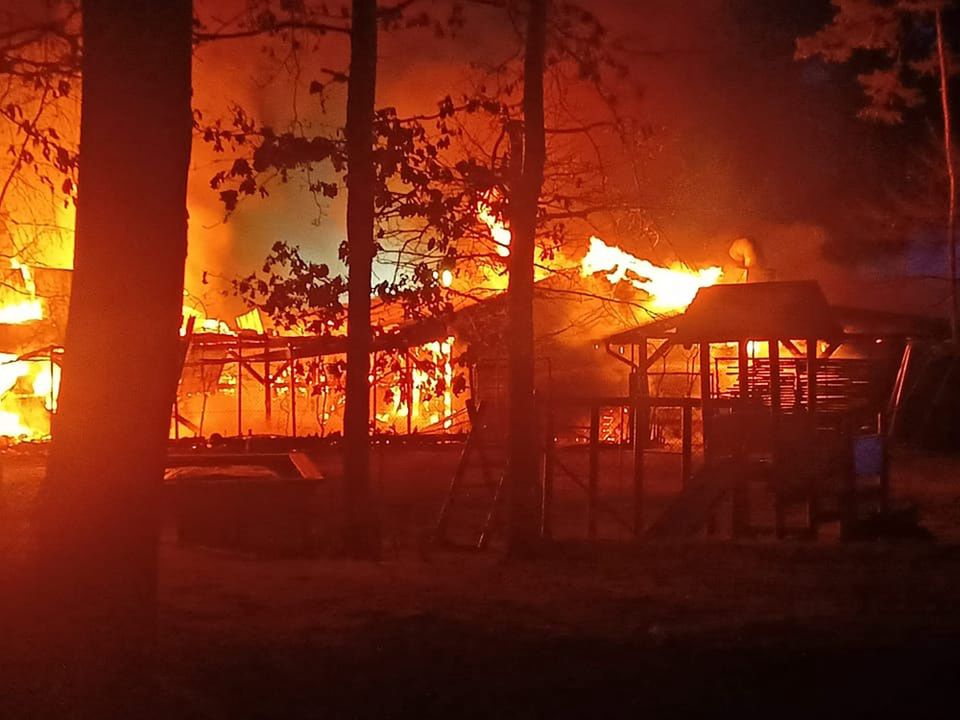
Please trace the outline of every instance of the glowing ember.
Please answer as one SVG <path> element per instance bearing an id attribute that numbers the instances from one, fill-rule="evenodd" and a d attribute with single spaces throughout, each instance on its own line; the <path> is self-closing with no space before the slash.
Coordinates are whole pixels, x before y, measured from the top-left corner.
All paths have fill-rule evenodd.
<path id="1" fill-rule="evenodd" d="M 606 273 L 607 280 L 613 284 L 626 281 L 650 296 L 649 306 L 659 311 L 682 311 L 690 304 L 699 289 L 716 284 L 722 277 L 721 267 L 710 267 L 697 271 L 681 263 L 674 263 L 667 267 L 658 266 L 647 260 L 638 258 L 617 247 L 608 245 L 598 237 L 590 237 L 590 249 L 581 264 L 581 275 L 586 276 L 601 272 Z"/>

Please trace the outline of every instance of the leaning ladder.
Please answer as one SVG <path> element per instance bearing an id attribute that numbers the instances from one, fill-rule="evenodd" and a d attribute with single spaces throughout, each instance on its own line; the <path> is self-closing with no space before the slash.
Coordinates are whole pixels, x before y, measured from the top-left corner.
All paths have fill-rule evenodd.
<path id="1" fill-rule="evenodd" d="M 471 427 L 439 515 L 435 530 L 434 538 L 437 543 L 449 547 L 482 550 L 486 548 L 496 527 L 502 509 L 505 478 L 504 464 L 491 457 L 492 448 L 485 421 L 489 415 L 487 402 L 481 401 L 475 405 L 471 399 L 467 404 Z M 456 517 L 467 525 L 472 521 L 480 521 L 475 534 L 470 534 L 467 541 L 451 536 Z M 475 470 L 479 470 L 479 482 L 471 479 Z M 468 508 L 468 502 L 471 498 L 477 501 Z"/>

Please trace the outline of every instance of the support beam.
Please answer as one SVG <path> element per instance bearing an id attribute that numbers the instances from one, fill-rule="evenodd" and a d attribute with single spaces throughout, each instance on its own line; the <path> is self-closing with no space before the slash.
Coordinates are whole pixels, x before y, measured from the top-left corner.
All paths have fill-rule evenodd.
<path id="1" fill-rule="evenodd" d="M 810 451 L 809 456 L 813 471 L 809 473 L 808 494 L 808 527 L 811 538 L 816 538 L 819 532 L 820 516 L 820 501 L 817 474 L 815 470 L 817 462 L 818 449 L 817 445 L 818 377 L 817 338 L 808 338 L 807 342 L 807 366 L 808 384 L 807 411 L 809 427 Z"/>
<path id="2" fill-rule="evenodd" d="M 738 343 L 738 368 L 739 400 L 744 401 L 749 400 L 750 396 L 750 373 L 748 349 L 746 340 L 740 340 Z"/>
<path id="3" fill-rule="evenodd" d="M 750 421 L 748 409 L 751 393 L 750 382 L 750 371 L 747 340 L 741 339 L 738 343 L 738 373 L 739 395 L 739 420 L 743 425 L 736 447 L 736 451 L 739 462 L 745 465 L 748 460 L 746 444 L 749 430 L 747 425 Z M 749 496 L 749 484 L 744 474 L 740 474 L 734 481 L 732 492 L 731 523 L 732 533 L 735 538 L 742 537 L 748 532 L 750 523 Z"/>
<path id="4" fill-rule="evenodd" d="M 272 391 L 273 379 L 271 376 L 271 369 L 269 355 L 265 345 L 264 360 L 264 370 L 261 380 L 264 390 L 264 408 L 266 421 L 270 421 L 272 416 Z"/>
<path id="5" fill-rule="evenodd" d="M 781 342 L 794 357 L 800 358 L 804 357 L 804 353 L 800 349 L 792 340 L 786 339 L 781 339 L 780 343 Z"/>
<path id="6" fill-rule="evenodd" d="M 405 354 L 405 376 L 404 380 L 407 412 L 406 419 L 406 433 L 409 437 L 412 433 L 413 403 L 413 362 L 411 350 L 408 348 Z"/>
<path id="7" fill-rule="evenodd" d="M 290 402 L 291 424 L 291 434 L 293 438 L 297 438 L 297 416 L 296 393 L 297 389 L 296 380 L 296 367 L 293 353 L 292 344 L 288 344 L 288 367 Z"/>
<path id="8" fill-rule="evenodd" d="M 699 347 L 700 390 L 701 394 L 702 428 L 705 464 L 709 464 L 711 459 L 711 443 L 710 439 L 712 414 L 711 401 L 711 374 L 710 343 L 702 342 Z"/>
<path id="9" fill-rule="evenodd" d="M 545 540 L 552 540 L 552 513 L 555 470 L 555 431 L 552 404 L 549 398 L 545 405 L 543 444 L 543 469 L 541 503 L 541 538 Z"/>
<path id="10" fill-rule="evenodd" d="M 237 372 L 236 390 L 237 396 L 237 437 L 243 437 L 243 423 L 242 419 L 243 413 L 243 386 L 242 382 L 243 370 L 243 348 L 241 335 L 237 334 L 237 361 L 238 365 Z"/>
<path id="11" fill-rule="evenodd" d="M 645 339 L 638 347 L 638 368 L 630 377 L 631 386 L 630 391 L 633 416 L 633 446 L 634 456 L 633 485 L 633 523 L 634 533 L 638 537 L 642 534 L 644 525 L 645 459 L 645 448 L 649 435 L 649 389 L 647 369 L 649 365 L 647 358 L 647 343 Z"/>
<path id="12" fill-rule="evenodd" d="M 682 409 L 682 420 L 681 461 L 681 479 L 682 487 L 686 488 L 692 476 L 692 427 L 693 423 L 691 406 L 684 406 Z"/>
<path id="13" fill-rule="evenodd" d="M 769 344 L 770 389 L 771 407 L 771 421 L 770 426 L 775 489 L 775 531 L 777 539 L 781 539 L 786 535 L 784 483 L 782 468 L 781 435 L 780 427 L 782 410 L 780 347 L 779 339 L 770 339 Z"/>
<path id="14" fill-rule="evenodd" d="M 588 505 L 587 512 L 587 534 L 590 541 L 596 540 L 597 534 L 597 522 L 599 479 L 599 440 L 600 406 L 593 405 L 590 412 L 589 447 Z"/>
<path id="15" fill-rule="evenodd" d="M 654 351 L 654 352 L 647 357 L 647 342 L 645 339 L 640 347 L 640 359 L 638 364 L 644 371 L 648 371 L 653 364 L 663 359 L 673 346 L 672 339 L 666 339 Z"/>

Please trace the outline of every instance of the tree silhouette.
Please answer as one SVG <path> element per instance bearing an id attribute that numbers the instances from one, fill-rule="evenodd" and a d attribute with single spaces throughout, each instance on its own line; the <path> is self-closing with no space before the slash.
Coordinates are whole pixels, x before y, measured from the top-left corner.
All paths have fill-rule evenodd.
<path id="1" fill-rule="evenodd" d="M 548 0 L 532 0 L 528 11 L 523 69 L 522 136 L 518 128 L 511 128 L 512 162 L 509 214 L 512 232 L 508 305 L 508 349 L 509 399 L 507 481 L 510 495 L 509 548 L 514 553 L 529 552 L 539 535 L 538 489 L 537 485 L 539 458 L 538 418 L 535 393 L 535 357 L 533 304 L 534 268 L 538 210 L 546 160 L 544 85 L 547 34 Z"/>
<path id="2" fill-rule="evenodd" d="M 31 262 L 46 259 L 44 252 L 51 243 L 62 247 L 70 228 L 56 226 L 49 220 L 51 197 L 69 208 L 75 195 L 76 184 L 78 129 L 72 122 L 76 119 L 80 63 L 79 10 L 73 3 L 60 3 L 55 6 L 40 8 L 24 8 L 7 18 L 7 25 L 0 33 L 0 140 L 7 148 L 0 162 L 0 255 Z"/>
<path id="3" fill-rule="evenodd" d="M 349 553 L 359 558 L 377 559 L 380 552 L 380 540 L 371 493 L 369 453 L 369 379 L 372 334 L 370 324 L 372 262 L 375 254 L 375 216 L 376 172 L 373 155 L 375 102 L 377 78 L 377 0 L 353 0 L 351 20 L 351 43 L 345 136 L 347 176 L 347 247 L 348 279 L 346 395 L 343 454 L 345 547 Z"/>
<path id="4" fill-rule="evenodd" d="M 526 455 L 512 464 L 529 483 L 524 491 L 529 512 L 523 527 L 535 527 L 536 415 L 533 399 L 533 348 L 532 303 L 535 267 L 556 257 L 574 227 L 591 228 L 590 217 L 598 213 L 639 214 L 641 210 L 612 183 L 602 161 L 598 135 L 605 134 L 604 143 L 636 142 L 646 129 L 619 116 L 616 93 L 629 82 L 614 43 L 607 40 L 603 26 L 592 14 L 571 3 L 560 3 L 542 34 L 542 74 L 549 72 L 554 90 L 549 102 L 553 127 L 546 127 L 542 80 L 525 83 L 525 51 L 476 72 L 476 85 L 468 91 L 439 98 L 435 113 L 403 117 L 393 107 L 378 108 L 373 116 L 374 248 L 382 264 L 393 263 L 393 277 L 366 288 L 382 302 L 402 302 L 407 319 L 425 319 L 450 312 L 453 298 L 483 299 L 483 282 L 445 289 L 440 281 L 444 269 L 452 277 L 493 279 L 488 292 L 502 292 L 509 278 L 511 311 L 506 346 L 515 358 L 522 345 L 527 357 L 519 362 L 511 397 L 528 399 L 514 422 L 525 429 L 514 445 Z M 351 183 L 346 134 L 304 134 L 300 126 L 284 131 L 261 125 L 242 108 L 235 108 L 231 117 L 207 123 L 198 118 L 203 136 L 214 148 L 237 156 L 229 168 L 216 174 L 211 181 L 229 213 L 246 198 L 267 196 L 273 183 L 288 181 L 295 172 L 307 178 L 309 190 L 321 201 L 337 196 L 345 173 L 348 192 Z M 339 333 L 351 306 L 359 306 L 352 293 L 345 309 L 341 299 L 355 272 L 348 239 L 339 252 L 351 268 L 349 282 L 335 275 L 327 265 L 306 261 L 297 249 L 277 243 L 260 272 L 238 280 L 237 289 L 249 301 L 267 311 L 281 326 L 296 326 L 321 334 Z M 529 15 L 527 3 L 496 3 L 485 9 L 484 26 L 527 27 Z M 352 84 L 354 76 L 327 69 L 326 76 L 309 84 L 322 110 L 336 86 Z M 592 93 L 597 112 L 582 118 L 565 92 L 578 84 Z M 492 240 L 488 222 L 503 223 L 513 235 L 510 250 Z M 450 23 L 467 25 L 477 19 L 457 15 Z M 369 418 L 366 396 L 353 396 Z M 516 35 L 521 48 L 526 43 L 526 28 Z M 386 330 L 373 328 L 375 338 Z"/>
<path id="5" fill-rule="evenodd" d="M 938 103 L 943 129 L 943 159 L 948 185 L 947 197 L 946 244 L 948 250 L 952 339 L 955 345 L 960 343 L 960 289 L 958 283 L 956 222 L 957 208 L 957 184 L 953 154 L 950 90 L 951 52 L 944 30 L 944 12 L 953 4 L 948 0 L 833 0 L 835 13 L 830 23 L 811 36 L 797 39 L 797 59 L 822 58 L 829 62 L 846 63 L 859 56 L 866 56 L 873 61 L 872 69 L 857 76 L 868 103 L 860 110 L 860 116 L 873 121 L 889 124 L 901 124 L 905 113 L 934 97 Z M 936 77 L 935 93 L 926 80 Z"/>
<path id="6" fill-rule="evenodd" d="M 82 161 L 74 271 L 61 394 L 41 499 L 39 534 L 45 617 L 55 641 L 57 672 L 71 689 L 99 708 L 99 716 L 111 716 L 127 697 L 138 672 L 147 669 L 155 632 L 159 490 L 164 467 L 171 406 L 177 381 L 180 318 L 186 245 L 186 187 L 192 128 L 190 108 L 192 7 L 190 0 L 135 4 L 122 0 L 85 0 L 83 7 L 82 111 L 81 130 Z"/>

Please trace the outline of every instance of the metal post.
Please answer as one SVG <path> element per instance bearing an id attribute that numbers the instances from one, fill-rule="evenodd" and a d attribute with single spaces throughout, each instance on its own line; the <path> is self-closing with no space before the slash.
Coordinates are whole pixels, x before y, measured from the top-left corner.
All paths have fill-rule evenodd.
<path id="1" fill-rule="evenodd" d="M 597 510 L 599 471 L 599 427 L 600 409 L 598 405 L 591 406 L 589 437 L 589 466 L 588 489 L 588 538 L 591 542 L 597 538 Z"/>

